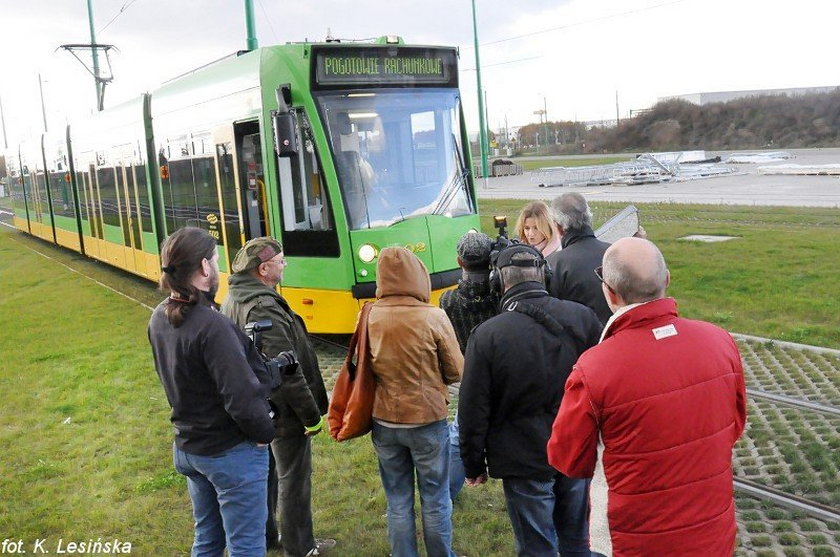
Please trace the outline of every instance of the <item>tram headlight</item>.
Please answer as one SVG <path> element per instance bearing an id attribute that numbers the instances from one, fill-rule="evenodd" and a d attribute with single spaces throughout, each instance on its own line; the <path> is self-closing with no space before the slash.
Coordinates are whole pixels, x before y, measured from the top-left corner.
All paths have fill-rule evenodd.
<path id="1" fill-rule="evenodd" d="M 361 261 L 365 263 L 371 263 L 375 259 L 378 254 L 378 250 L 374 246 L 370 244 L 365 244 L 359 247 L 358 256 Z"/>

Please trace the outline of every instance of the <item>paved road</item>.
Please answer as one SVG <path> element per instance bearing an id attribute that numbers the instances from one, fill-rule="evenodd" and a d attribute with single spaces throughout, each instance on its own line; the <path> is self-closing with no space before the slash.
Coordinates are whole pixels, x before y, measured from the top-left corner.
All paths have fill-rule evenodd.
<path id="1" fill-rule="evenodd" d="M 793 206 L 835 207 L 840 209 L 840 176 L 830 176 L 758 175 L 757 170 L 758 164 L 734 165 L 740 174 L 680 182 L 631 186 L 569 186 L 541 188 L 536 173 L 526 173 L 520 176 L 493 178 L 477 181 L 478 197 L 485 198 L 550 199 L 564 192 L 577 191 L 594 201 L 653 202 Z M 840 149 L 811 149 L 807 150 L 786 150 L 796 157 L 783 164 L 815 165 L 840 164 Z M 708 152 L 709 156 L 730 154 Z"/>

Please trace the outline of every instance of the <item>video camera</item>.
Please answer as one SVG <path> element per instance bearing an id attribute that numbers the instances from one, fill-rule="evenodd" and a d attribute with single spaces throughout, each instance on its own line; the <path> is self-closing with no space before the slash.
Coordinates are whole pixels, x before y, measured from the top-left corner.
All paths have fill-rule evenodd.
<path id="1" fill-rule="evenodd" d="M 272 329 L 273 323 L 269 320 L 262 320 L 264 321 L 252 322 L 245 325 L 245 333 L 252 341 L 263 358 L 268 374 L 268 383 L 272 392 L 276 391 L 282 383 L 283 376 L 293 375 L 297 370 L 299 364 L 294 350 L 282 351 L 273 358 L 268 358 L 262 351 L 261 333 Z"/>
<path id="2" fill-rule="evenodd" d="M 506 216 L 493 216 L 494 226 L 499 232 L 496 239 L 491 246 L 490 259 L 491 270 L 490 277 L 490 285 L 491 289 L 500 295 L 504 294 L 504 287 L 500 276 L 499 257 L 501 253 L 506 249 L 513 246 L 523 246 L 520 251 L 530 252 L 538 256 L 532 263 L 525 264 L 515 261 L 510 261 L 508 256 L 507 261 L 503 266 L 512 265 L 522 267 L 536 266 L 543 269 L 543 283 L 546 289 L 548 289 L 552 273 L 539 250 L 528 245 L 515 238 L 511 239 L 508 238 L 506 232 L 507 223 Z"/>

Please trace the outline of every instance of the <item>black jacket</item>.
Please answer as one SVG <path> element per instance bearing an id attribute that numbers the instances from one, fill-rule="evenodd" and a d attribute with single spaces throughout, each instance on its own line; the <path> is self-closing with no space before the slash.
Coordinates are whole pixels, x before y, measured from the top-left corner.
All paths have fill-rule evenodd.
<path id="1" fill-rule="evenodd" d="M 562 250 L 556 253 L 556 260 L 550 285 L 551 295 L 562 300 L 571 300 L 582 304 L 594 310 L 602 324 L 606 324 L 612 313 L 603 294 L 600 281 L 594 273 L 594 269 L 602 265 L 603 256 L 610 244 L 597 239 L 589 226 L 579 231 L 569 231 L 562 237 Z"/>
<path id="2" fill-rule="evenodd" d="M 441 296 L 439 306 L 445 311 L 451 322 L 455 331 L 461 351 L 465 353 L 468 340 L 472 331 L 477 325 L 498 314 L 499 310 L 499 296 L 491 290 L 488 276 L 482 281 L 477 281 L 464 277 L 459 279 L 457 289 L 445 291 Z"/>
<path id="3" fill-rule="evenodd" d="M 546 447 L 563 394 L 565 382 L 574 364 L 581 353 L 598 342 L 602 327 L 593 311 L 575 302 L 557 300 L 549 296 L 540 283 L 526 282 L 511 288 L 502 299 L 502 312 L 477 327 L 473 332 L 468 345 L 458 407 L 461 455 L 468 478 L 478 477 L 489 468 L 489 474 L 495 478 L 517 477 L 547 481 L 557 473 L 547 462 Z"/>
<path id="4" fill-rule="evenodd" d="M 183 323 L 175 329 L 165 317 L 165 300 L 153 312 L 148 329 L 156 369 L 172 409 L 171 418 L 174 427 L 176 444 L 183 452 L 207 456 L 217 454 L 246 440 L 262 443 L 269 443 L 274 438 L 274 425 L 269 415 L 270 408 L 266 399 L 268 388 L 261 380 L 267 383 L 265 365 L 250 340 L 227 318 L 208 305 L 199 304 L 190 309 Z"/>

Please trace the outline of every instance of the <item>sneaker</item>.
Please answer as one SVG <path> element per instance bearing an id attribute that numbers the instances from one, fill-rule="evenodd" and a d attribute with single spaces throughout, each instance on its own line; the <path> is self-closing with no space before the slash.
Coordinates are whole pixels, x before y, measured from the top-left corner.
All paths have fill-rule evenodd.
<path id="1" fill-rule="evenodd" d="M 326 554 L 329 551 L 335 547 L 337 543 L 336 540 L 327 538 L 328 539 L 316 539 L 316 547 L 309 552 L 306 557 L 315 557 Z"/>

